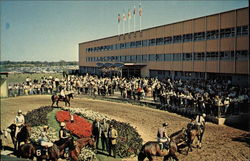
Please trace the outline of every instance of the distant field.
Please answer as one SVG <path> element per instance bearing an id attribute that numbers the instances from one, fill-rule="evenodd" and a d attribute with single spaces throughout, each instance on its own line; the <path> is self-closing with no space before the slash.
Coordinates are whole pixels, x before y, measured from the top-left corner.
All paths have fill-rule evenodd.
<path id="1" fill-rule="evenodd" d="M 32 79 L 32 82 L 35 78 L 36 79 L 40 80 L 42 76 L 49 77 L 51 75 L 53 77 L 58 77 L 60 79 L 64 76 L 60 73 L 56 73 L 54 74 L 9 74 L 7 78 L 7 82 L 10 83 L 20 83 L 25 82 L 26 78 L 28 77 Z"/>

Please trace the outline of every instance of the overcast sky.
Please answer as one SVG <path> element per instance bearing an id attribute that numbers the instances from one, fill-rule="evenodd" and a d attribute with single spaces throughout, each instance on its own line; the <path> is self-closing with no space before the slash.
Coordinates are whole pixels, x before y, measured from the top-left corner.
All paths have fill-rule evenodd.
<path id="1" fill-rule="evenodd" d="M 113 0 L 111 1 L 98 0 L 86 1 L 25 1 L 0 1 L 1 31 L 1 60 L 22 61 L 58 61 L 62 60 L 71 61 L 78 61 L 78 44 L 82 42 L 88 41 L 115 35 L 118 33 L 117 18 L 118 13 L 128 15 L 128 8 L 132 11 L 135 5 L 139 9 L 139 1 L 126 0 L 118 1 Z M 159 1 L 155 0 L 142 0 L 141 5 L 143 9 L 142 18 L 142 29 L 180 21 L 225 11 L 249 6 L 248 0 L 225 0 L 221 1 L 215 0 L 206 1 L 204 0 L 198 1 L 184 0 L 186 1 L 163 0 Z M 136 20 L 136 30 L 139 30 L 139 16 L 137 11 Z M 131 30 L 133 30 L 133 17 L 131 20 Z M 121 24 L 120 32 L 124 31 Z M 125 31 L 127 32 L 128 28 L 126 23 Z"/>

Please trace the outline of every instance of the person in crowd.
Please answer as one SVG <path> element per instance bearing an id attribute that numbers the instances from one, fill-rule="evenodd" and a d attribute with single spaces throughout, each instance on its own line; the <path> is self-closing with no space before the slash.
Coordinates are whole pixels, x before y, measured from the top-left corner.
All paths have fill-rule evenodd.
<path id="1" fill-rule="evenodd" d="M 116 157 L 116 147 L 118 134 L 117 130 L 113 127 L 113 124 L 110 124 L 109 131 L 108 130 L 109 145 L 109 156 L 112 156 L 111 154 L 113 150 L 113 156 L 115 159 Z"/>
<path id="2" fill-rule="evenodd" d="M 100 134 L 101 127 L 99 119 L 95 119 L 92 126 L 92 133 L 96 142 L 96 148 L 99 149 L 98 144 L 99 146 L 99 140 L 101 133 Z"/>
<path id="3" fill-rule="evenodd" d="M 109 150 L 108 143 L 108 134 L 109 126 L 107 122 L 106 123 L 106 119 L 103 119 L 101 127 L 101 135 L 102 149 L 104 152 L 105 150 L 108 151 Z"/>
<path id="4" fill-rule="evenodd" d="M 23 126 L 25 122 L 25 120 L 24 115 L 23 115 L 21 110 L 18 110 L 17 114 L 15 118 L 14 123 L 16 126 L 15 137 L 16 137 L 18 132 L 20 131 Z"/>
<path id="5" fill-rule="evenodd" d="M 168 123 L 164 123 L 163 122 L 162 127 L 158 128 L 157 135 L 157 140 L 159 143 L 161 151 L 162 150 L 165 148 L 167 149 L 169 145 L 170 141 L 170 139 L 167 134 L 166 130 L 168 126 Z"/>

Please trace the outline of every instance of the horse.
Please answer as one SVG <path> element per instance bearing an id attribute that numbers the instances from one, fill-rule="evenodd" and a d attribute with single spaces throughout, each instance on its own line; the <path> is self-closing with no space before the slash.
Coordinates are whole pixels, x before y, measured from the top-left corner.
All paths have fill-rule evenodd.
<path id="1" fill-rule="evenodd" d="M 189 151 L 192 151 L 192 144 L 195 138 L 197 137 L 198 141 L 198 147 L 201 148 L 201 144 L 203 136 L 205 130 L 205 126 L 200 125 L 202 126 L 199 127 L 198 125 L 194 125 L 192 126 L 187 129 L 188 142 L 188 146 L 187 155 Z"/>
<path id="2" fill-rule="evenodd" d="M 188 129 L 183 128 L 182 129 L 170 135 L 170 137 L 171 141 L 175 142 L 177 144 L 178 150 L 179 152 L 179 146 L 183 144 L 183 143 L 187 143 L 188 138 L 187 136 L 187 132 L 186 130 Z"/>
<path id="3" fill-rule="evenodd" d="M 26 144 L 28 141 L 30 137 L 31 132 L 29 131 L 31 131 L 30 127 L 26 124 L 22 126 L 20 131 L 18 132 L 16 137 L 15 138 L 16 128 L 16 124 L 12 124 L 6 129 L 10 129 L 10 133 L 12 141 L 14 145 L 14 150 L 17 151 L 20 147 L 21 142 L 24 142 Z"/>
<path id="4" fill-rule="evenodd" d="M 61 97 L 57 95 L 53 95 L 51 96 L 52 104 L 51 106 L 53 106 L 56 101 L 57 108 L 58 106 L 59 101 L 61 101 L 65 102 L 65 106 L 67 106 L 67 103 L 70 107 L 70 99 L 72 98 L 73 100 L 73 93 L 71 93 L 66 95 L 64 96 L 66 97 L 62 98 Z"/>
<path id="5" fill-rule="evenodd" d="M 80 153 L 82 148 L 86 146 L 90 146 L 91 148 L 95 149 L 95 142 L 94 138 L 90 137 L 85 137 L 87 138 L 83 138 L 76 140 L 75 149 L 70 150 L 70 151 L 69 155 L 72 160 L 77 161 L 78 161 L 78 157 Z"/>
<path id="6" fill-rule="evenodd" d="M 146 158 L 150 159 L 149 160 L 149 161 L 153 161 L 153 157 L 157 156 L 164 157 L 164 160 L 168 160 L 170 158 L 178 161 L 178 159 L 176 155 L 177 147 L 176 143 L 174 141 L 170 141 L 170 147 L 169 149 L 165 149 L 161 150 L 160 147 L 159 142 L 155 141 L 150 141 L 146 143 L 145 143 L 142 147 L 138 156 L 138 161 L 142 161 Z"/>
<path id="7" fill-rule="evenodd" d="M 74 137 L 70 137 L 65 139 L 61 139 L 59 140 L 54 142 L 54 144 L 56 144 L 60 152 L 60 157 L 61 157 L 63 158 L 66 151 L 65 152 L 66 148 L 69 148 L 69 150 L 68 152 L 67 150 L 67 154 L 69 154 L 69 151 L 74 150 L 75 148 L 75 142 L 73 138 Z"/>
<path id="8" fill-rule="evenodd" d="M 75 147 L 73 138 L 68 138 L 66 139 L 61 139 L 57 141 L 55 141 L 53 146 L 49 148 L 48 149 L 48 156 L 42 152 L 42 151 L 44 147 L 41 147 L 41 145 L 37 143 L 31 143 L 22 145 L 19 152 L 21 157 L 24 158 L 28 158 L 32 160 L 33 160 L 34 157 L 36 157 L 38 161 L 40 161 L 44 159 L 48 159 L 49 158 L 50 160 L 57 161 L 60 157 L 63 158 L 64 158 L 65 150 L 68 146 L 69 150 L 69 151 L 74 149 Z"/>

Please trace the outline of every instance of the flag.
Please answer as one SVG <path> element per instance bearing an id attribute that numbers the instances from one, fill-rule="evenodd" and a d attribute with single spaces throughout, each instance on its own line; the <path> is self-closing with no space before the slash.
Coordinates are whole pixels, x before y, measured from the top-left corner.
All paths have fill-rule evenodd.
<path id="1" fill-rule="evenodd" d="M 127 15 L 123 14 L 123 20 L 126 21 L 126 16 Z"/>
<path id="2" fill-rule="evenodd" d="M 128 13 L 128 19 L 131 19 L 131 13 L 129 8 Z"/>
<path id="3" fill-rule="evenodd" d="M 136 8 L 134 6 L 134 9 L 133 14 L 136 15 Z"/>
<path id="4" fill-rule="evenodd" d="M 120 14 L 118 14 L 118 23 L 120 23 Z"/>
<path id="5" fill-rule="evenodd" d="M 139 15 L 142 16 L 142 9 L 141 5 L 139 5 L 140 9 L 139 10 Z"/>

